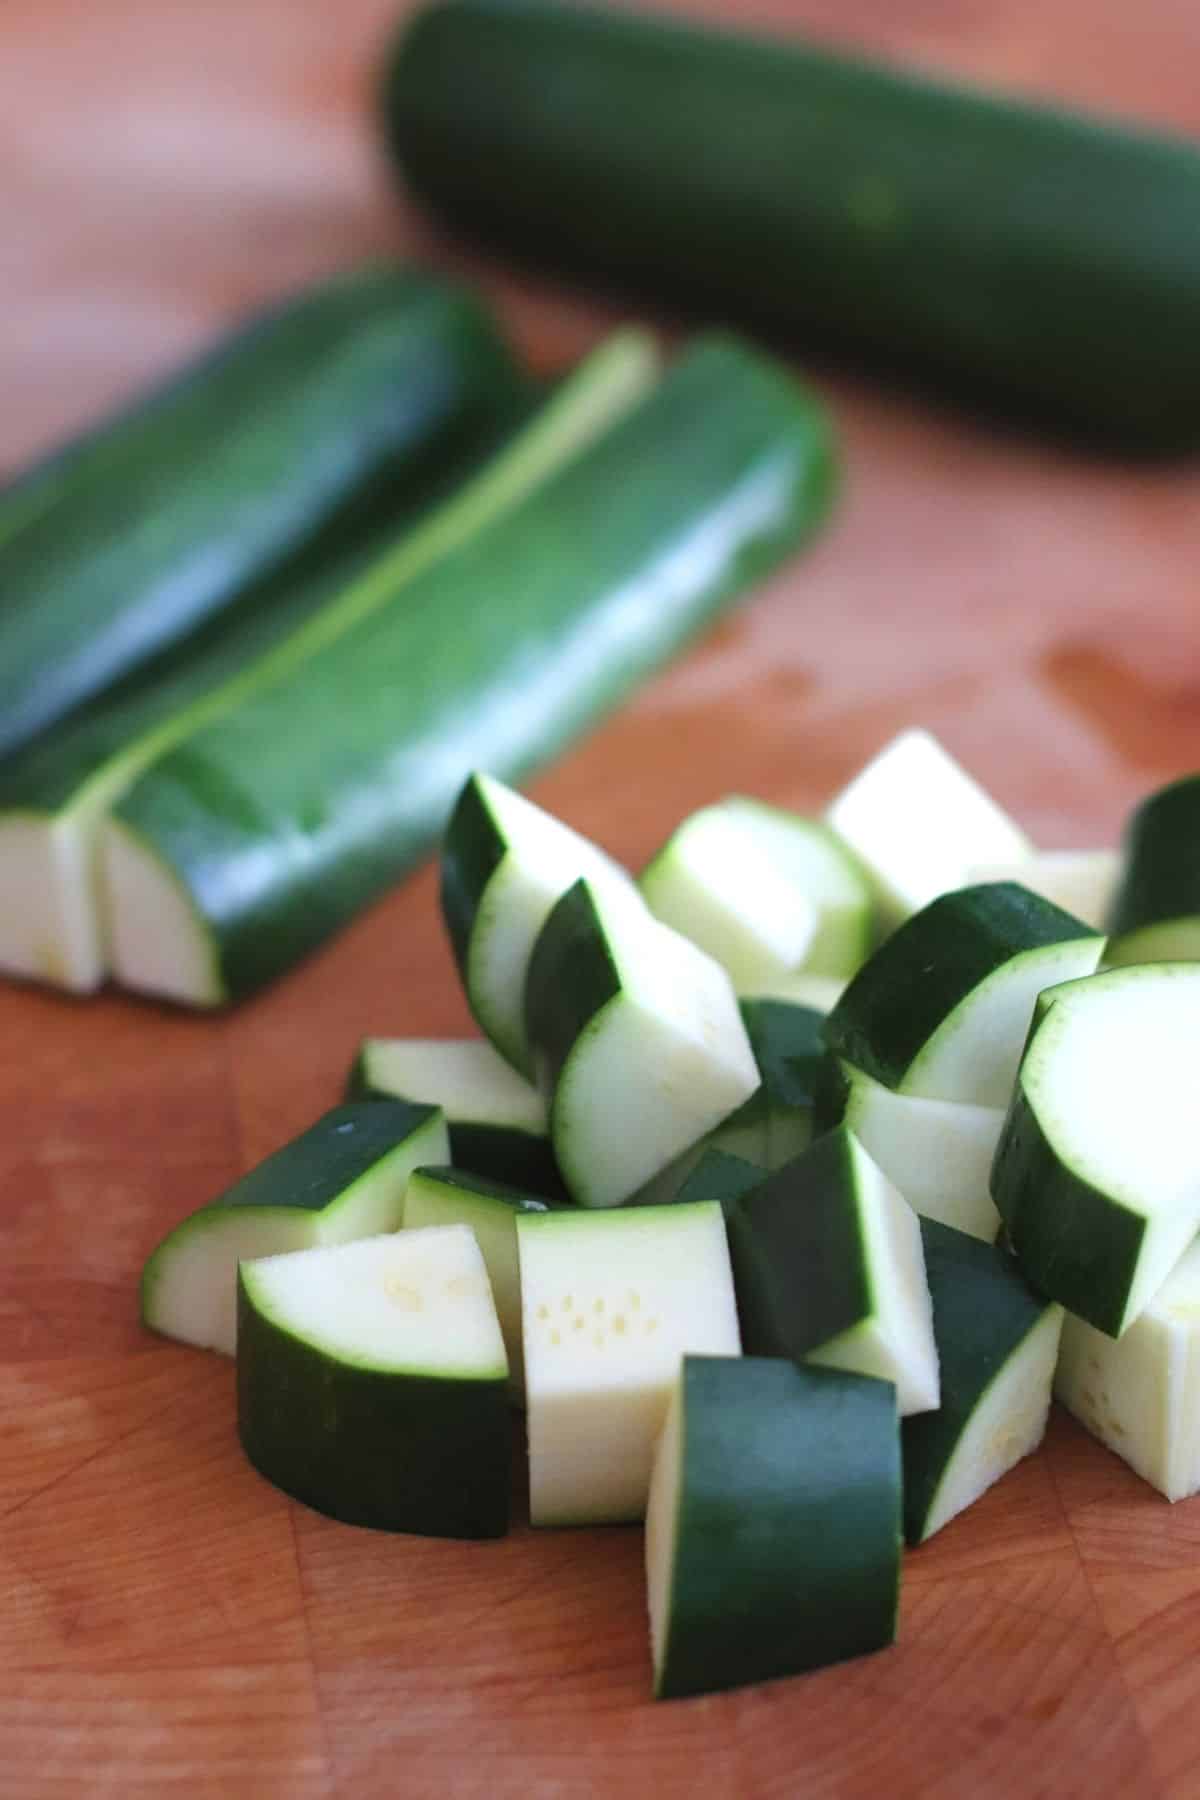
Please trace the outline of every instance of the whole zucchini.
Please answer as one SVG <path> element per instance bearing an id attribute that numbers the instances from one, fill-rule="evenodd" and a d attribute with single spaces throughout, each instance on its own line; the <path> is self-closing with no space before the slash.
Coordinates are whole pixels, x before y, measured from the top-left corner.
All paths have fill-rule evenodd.
<path id="1" fill-rule="evenodd" d="M 454 222 L 511 250 L 657 290 L 696 309 L 805 335 L 1011 413 L 1114 447 L 1159 453 L 1200 445 L 1200 152 L 1192 143 L 889 69 L 815 47 L 717 32 L 691 22 L 544 0 L 436 0 L 399 40 L 386 77 L 383 102 L 388 140 L 413 191 Z"/>
<path id="2" fill-rule="evenodd" d="M 751 582 L 791 552 L 825 515 L 834 462 L 825 416 L 785 372 L 732 341 L 709 339 L 686 351 L 660 382 L 521 499 L 407 583 L 395 602 L 371 613 L 292 674 L 195 734 L 146 771 L 114 809 L 105 836 L 115 974 L 123 983 L 203 1005 L 237 998 L 282 972 L 406 872 L 434 841 L 468 772 L 480 766 L 512 778 L 542 763 L 608 711 Z M 588 381 L 587 366 L 556 402 L 596 412 L 613 378 Z"/>
<path id="3" fill-rule="evenodd" d="M 420 272 L 380 264 L 342 275 L 252 322 L 174 381 L 0 491 L 0 754 L 12 750 L 225 607 L 377 482 L 414 471 L 445 455 L 516 380 L 509 354 L 484 310 L 465 292 Z"/>

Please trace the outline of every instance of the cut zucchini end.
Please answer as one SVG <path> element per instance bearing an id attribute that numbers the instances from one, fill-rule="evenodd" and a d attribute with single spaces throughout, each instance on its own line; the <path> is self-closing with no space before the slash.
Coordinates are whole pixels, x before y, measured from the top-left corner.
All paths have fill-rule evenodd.
<path id="1" fill-rule="evenodd" d="M 1200 960 L 1200 916 L 1193 915 L 1159 921 L 1110 937 L 1104 949 L 1104 962 L 1108 967 L 1192 961 Z"/>
<path id="2" fill-rule="evenodd" d="M 908 1541 L 915 1543 L 925 1542 L 971 1504 L 1041 1443 L 1047 1425 L 1052 1385 L 1064 1315 L 1061 1306 L 1049 1306 L 1013 1355 L 1007 1360 L 978 1403 L 944 1471 L 924 1518 L 915 1522 Z"/>
<path id="3" fill-rule="evenodd" d="M 216 1007 L 227 1000 L 212 935 L 175 872 L 125 822 L 111 816 L 103 827 L 100 849 L 101 905 L 113 976 L 125 988 L 197 1007 Z"/>
<path id="4" fill-rule="evenodd" d="M 684 1446 L 683 1383 L 675 1383 L 654 1458 L 645 1517 L 644 1554 L 654 1699 L 664 1698 L 663 1683 L 668 1647 L 668 1624 L 670 1613 Z"/>
<path id="5" fill-rule="evenodd" d="M 0 970 L 19 978 L 35 980 L 78 993 L 94 992 L 104 979 L 106 967 L 96 888 L 94 822 L 88 813 L 72 810 L 59 814 L 14 811 L 0 816 L 0 867 L 3 871 L 4 906 L 0 913 Z"/>
<path id="6" fill-rule="evenodd" d="M 144 1265 L 140 1290 L 142 1323 L 157 1333 L 188 1345 L 233 1356 L 236 1350 L 237 1266 L 240 1259 L 311 1248 L 318 1240 L 319 1215 L 294 1213 L 278 1207 L 231 1207 L 216 1203 L 190 1215 L 162 1240 Z"/>

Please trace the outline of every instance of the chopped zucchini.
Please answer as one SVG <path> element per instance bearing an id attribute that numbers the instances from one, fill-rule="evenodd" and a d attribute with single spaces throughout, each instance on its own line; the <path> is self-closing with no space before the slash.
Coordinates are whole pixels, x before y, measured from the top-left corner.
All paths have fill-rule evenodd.
<path id="1" fill-rule="evenodd" d="M 1015 860 L 976 865 L 966 872 L 965 886 L 1003 881 L 1016 882 L 1068 912 L 1098 932 L 1107 930 L 1113 897 L 1121 874 L 1121 854 L 1114 849 L 1039 851 Z"/>
<path id="2" fill-rule="evenodd" d="M 655 1697 L 664 1699 L 704 1693 L 797 1673 L 882 1648 L 895 1637 L 899 1589 L 901 1477 L 894 1389 L 888 1383 L 839 1370 L 804 1367 L 777 1359 L 688 1356 L 684 1358 L 655 1460 L 646 1524 L 645 1553 Z"/>
<path id="3" fill-rule="evenodd" d="M 1125 870 L 1112 904 L 1109 923 L 1111 935 L 1104 957 L 1107 963 L 1116 965 L 1200 959 L 1200 775 L 1189 775 L 1152 794 L 1135 810 L 1125 833 Z"/>
<path id="4" fill-rule="evenodd" d="M 519 1213 L 516 1218 L 522 1298 L 530 1470 L 530 1517 L 535 1526 L 635 1521 L 644 1516 L 655 1447 L 684 1352 L 737 1357 L 740 1344 L 728 1250 L 720 1205 L 705 1203 L 596 1212 Z"/>
<path id="5" fill-rule="evenodd" d="M 145 1263 L 141 1286 L 142 1319 L 148 1327 L 182 1342 L 233 1354 L 236 1342 L 236 1269 L 238 1260 L 334 1244 L 399 1229 L 409 1174 L 420 1164 L 447 1161 L 449 1150 L 444 1118 L 437 1108 L 393 1101 L 341 1105 L 268 1157 L 214 1201 L 188 1216 L 160 1242 Z"/>
<path id="6" fill-rule="evenodd" d="M 244 1450 L 256 1470 L 291 1496 L 339 1521 L 392 1531 L 458 1538 L 490 1538 L 507 1532 L 511 1455 L 505 1351 L 481 1251 L 466 1226 L 446 1226 L 241 1262 L 238 1283 L 238 1431 Z"/>

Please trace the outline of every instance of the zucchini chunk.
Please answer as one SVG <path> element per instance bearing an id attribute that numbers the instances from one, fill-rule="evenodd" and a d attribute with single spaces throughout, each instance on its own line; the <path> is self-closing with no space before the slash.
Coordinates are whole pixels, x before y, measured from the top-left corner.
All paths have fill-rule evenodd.
<path id="1" fill-rule="evenodd" d="M 807 1367 L 772 1358 L 725 1359 L 685 1356 L 655 1458 L 646 1523 L 645 1556 L 655 1698 L 665 1699 L 705 1693 L 795 1674 L 876 1650 L 895 1641 L 899 1590 L 901 1474 L 894 1389 L 888 1383 L 841 1370 Z"/>
<path id="2" fill-rule="evenodd" d="M 1026 857 L 1003 863 L 978 864 L 967 871 L 965 886 L 1004 881 L 1016 882 L 1046 899 L 1099 932 L 1107 930 L 1114 895 L 1121 875 L 1122 855 L 1114 849 L 1038 851 Z"/>
<path id="3" fill-rule="evenodd" d="M 549 1143 L 547 1112 L 544 1096 L 500 1057 L 487 1040 L 364 1039 L 347 1081 L 347 1098 L 397 1097 L 442 1107 L 449 1134 L 451 1160 L 455 1168 L 542 1195 L 560 1196 L 563 1190 Z"/>
<path id="4" fill-rule="evenodd" d="M 638 885 L 655 916 L 690 938 L 726 967 L 739 993 L 758 994 L 801 970 L 834 978 L 849 978 L 864 960 L 871 942 L 872 912 L 868 882 L 850 854 L 823 825 L 752 799 L 733 797 L 696 812 L 683 822 L 642 872 Z"/>
<path id="5" fill-rule="evenodd" d="M 113 971 L 125 985 L 161 990 L 173 943 L 182 964 L 209 973 L 199 992 L 179 983 L 165 990 L 198 1005 L 237 999 L 281 974 L 408 871 L 435 839 L 471 769 L 485 767 L 502 779 L 521 779 L 605 714 L 752 583 L 794 551 L 827 511 L 833 465 L 826 417 L 779 366 L 730 340 L 710 336 L 684 351 L 650 393 L 645 341 L 638 335 L 601 353 L 551 402 L 571 424 L 571 455 L 559 450 L 537 485 L 404 584 L 395 604 L 376 607 L 302 665 L 189 738 L 146 771 L 115 808 L 106 831 L 106 861 L 122 891 L 114 908 Z M 143 920 L 161 908 L 170 925 L 148 951 L 142 930 L 126 930 L 122 900 Z M 198 948 L 177 943 L 177 933 L 202 940 Z"/>
<path id="6" fill-rule="evenodd" d="M 733 1111 L 759 1086 L 759 1075 L 729 978 L 719 964 L 619 892 L 580 880 L 554 905 L 534 946 L 526 982 L 525 1025 L 542 1089 L 550 1096 L 550 1136 L 558 1165 L 571 1197 L 586 1207 L 611 1207 L 628 1200 Z"/>
<path id="7" fill-rule="evenodd" d="M 991 1175 L 993 1195 L 1022 1268 L 1033 1284 L 1108 1335 L 1118 1338 L 1141 1313 L 1200 1229 L 1200 1158 L 1194 1113 L 1196 1070 L 1200 1063 L 1200 964 L 1164 963 L 1111 970 L 1064 988 L 1045 1009 L 1029 1040 Z"/>
<path id="8" fill-rule="evenodd" d="M 976 863 L 1020 860 L 1034 853 L 1030 840 L 927 731 L 909 730 L 889 742 L 851 781 L 826 809 L 826 821 L 868 871 L 885 926 L 893 928 L 942 894 L 965 885 L 969 868 Z"/>
<path id="9" fill-rule="evenodd" d="M 1155 792 L 1135 810 L 1125 833 L 1125 870 L 1110 911 L 1110 938 L 1105 954 L 1106 963 L 1116 965 L 1171 961 L 1200 960 L 1200 775 L 1190 775 Z"/>
<path id="10" fill-rule="evenodd" d="M 991 1244 L 1001 1222 L 990 1192 L 990 1172 L 1005 1117 L 1003 1109 L 898 1094 L 845 1063 L 845 1101 L 839 1117 L 919 1216 L 936 1220 Z"/>
<path id="11" fill-rule="evenodd" d="M 740 1344 L 728 1250 L 720 1205 L 704 1203 L 600 1212 L 517 1213 L 529 1451 L 531 1522 L 535 1525 L 571 1525 L 639 1520 L 644 1516 L 655 1447 L 684 1352 L 737 1357 Z"/>
<path id="12" fill-rule="evenodd" d="M 1006 1107 L 1037 995 L 1042 989 L 1094 971 L 1105 942 L 1079 921 L 1017 884 L 999 882 L 942 894 L 907 921 L 875 953 L 851 983 L 826 1022 L 826 1042 L 836 1054 L 889 1087 L 908 1095 L 995 1107 Z"/>
<path id="13" fill-rule="evenodd" d="M 765 1175 L 762 1167 L 744 1158 L 717 1148 L 707 1148 L 687 1176 L 676 1197 L 676 1203 L 683 1204 L 716 1200 L 724 1207 L 759 1185 Z"/>
<path id="14" fill-rule="evenodd" d="M 407 1230 L 462 1224 L 472 1229 L 483 1256 L 507 1354 L 511 1389 L 516 1400 L 524 1400 L 524 1380 L 520 1281 L 516 1235 L 517 1214 L 546 1212 L 546 1201 L 454 1167 L 421 1167 L 409 1177 L 404 1197 L 403 1228 Z"/>
<path id="15" fill-rule="evenodd" d="M 1066 1315 L 1055 1380 L 1055 1396 L 1090 1432 L 1172 1502 L 1200 1492 L 1200 1242 L 1194 1242 L 1118 1342 L 1071 1314 Z"/>
<path id="16" fill-rule="evenodd" d="M 453 448 L 458 437 L 516 386 L 513 364 L 488 315 L 466 292 L 417 271 L 377 264 L 341 275 L 263 314 L 127 412 L 62 451 L 0 494 L 0 589 L 4 596 L 3 654 L 0 658 L 0 754 L 12 751 L 235 601 L 366 490 Z"/>
<path id="17" fill-rule="evenodd" d="M 902 1440 L 905 1530 L 909 1543 L 922 1543 L 972 1503 L 1042 1441 L 1046 1425 L 1064 1310 L 1029 1288 L 1010 1254 L 933 1219 L 921 1219 L 921 1230 L 941 1376 L 940 1409 L 903 1421 Z"/>
<path id="18" fill-rule="evenodd" d="M 447 1226 L 243 1261 L 238 1274 L 238 1431 L 245 1454 L 261 1475 L 294 1498 L 337 1520 L 378 1529 L 452 1538 L 489 1538 L 504 1535 L 508 1526 L 511 1456 L 505 1351 L 481 1251 L 467 1226 Z"/>
<path id="19" fill-rule="evenodd" d="M 238 1260 L 334 1244 L 399 1229 L 410 1172 L 421 1164 L 448 1160 L 449 1148 L 443 1114 L 436 1108 L 391 1101 L 341 1105 L 326 1113 L 317 1123 L 273 1153 L 214 1201 L 188 1216 L 159 1243 L 145 1264 L 141 1286 L 142 1319 L 149 1328 L 182 1342 L 234 1354 L 236 1338 L 236 1268 Z"/>
<path id="20" fill-rule="evenodd" d="M 819 1138 L 797 1158 L 725 1206 L 744 1347 L 748 1354 L 785 1357 L 847 1369 L 893 1382 L 901 1416 L 936 1408 L 939 1394 L 938 1363 L 917 1216 L 849 1132 L 841 1127 Z"/>
<path id="21" fill-rule="evenodd" d="M 505 784 L 479 772 L 468 778 L 451 813 L 441 850 L 441 905 L 454 954 L 472 1015 L 508 1065 L 532 1078 L 533 1066 L 524 1023 L 524 990 L 532 948 L 555 902 L 577 879 L 586 878 L 599 889 L 637 898 L 631 876 L 597 846 Z"/>

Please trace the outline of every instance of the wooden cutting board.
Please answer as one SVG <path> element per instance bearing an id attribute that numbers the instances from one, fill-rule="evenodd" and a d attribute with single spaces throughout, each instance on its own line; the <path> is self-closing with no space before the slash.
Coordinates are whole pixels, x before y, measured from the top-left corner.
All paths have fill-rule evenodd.
<path id="1" fill-rule="evenodd" d="M 361 1034 L 451 1034 L 466 1028 L 426 869 L 287 982 L 228 1018 L 195 1018 L 114 997 L 81 1003 L 11 987 L 0 991 L 0 1787 L 4 1796 L 583 1796 L 1193 1796 L 1200 1793 L 1200 1500 L 1171 1508 L 1061 1416 L 1043 1449 L 906 1564 L 901 1643 L 890 1652 L 805 1679 L 684 1704 L 650 1703 L 638 1531 L 529 1533 L 481 1546 L 394 1539 L 338 1526 L 286 1501 L 249 1470 L 235 1446 L 230 1366 L 151 1339 L 137 1325 L 136 1275 L 157 1235 L 333 1101 Z M 1046 845 L 1109 843 L 1140 792 L 1200 762 L 1200 478 L 1095 464 L 821 374 L 844 434 L 850 476 L 840 517 L 821 545 L 536 785 L 538 797 L 636 864 L 695 803 L 738 788 L 812 808 L 891 732 L 914 722 L 932 727 Z M 389 192 L 366 119 L 368 79 L 394 0 L 105 0 L 5 0 L 0 39 L 0 471 L 87 419 L 250 304 L 368 252 L 419 251 L 480 278 L 530 353 L 546 365 L 579 351 L 617 315 L 566 290 L 500 272 L 430 236 Z M 1200 129 L 1200 12 L 1184 0 L 753 0 L 738 16 L 815 30 L 914 60 Z"/>

